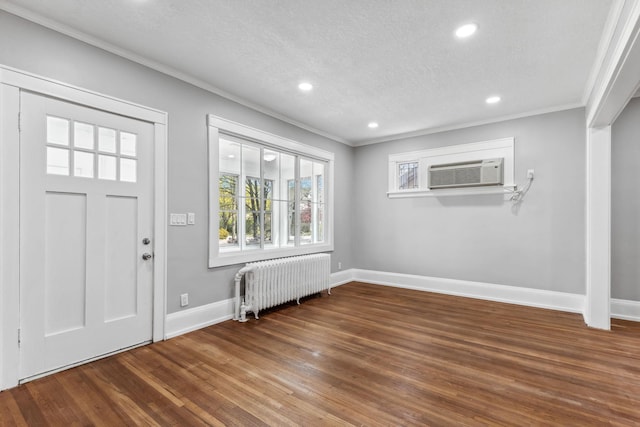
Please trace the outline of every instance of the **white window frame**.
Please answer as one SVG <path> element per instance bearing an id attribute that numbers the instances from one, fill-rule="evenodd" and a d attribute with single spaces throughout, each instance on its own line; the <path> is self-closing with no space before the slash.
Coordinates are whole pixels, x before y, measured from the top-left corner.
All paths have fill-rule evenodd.
<path id="1" fill-rule="evenodd" d="M 334 247 L 333 226 L 333 201 L 334 153 L 310 146 L 213 115 L 207 115 L 208 133 L 209 169 L 209 257 L 208 264 L 210 268 L 289 256 L 332 251 Z M 256 249 L 229 252 L 221 251 L 219 245 L 219 140 L 221 134 L 248 140 L 254 143 L 261 144 L 265 147 L 290 152 L 301 158 L 324 161 L 327 165 L 324 178 L 324 184 L 326 191 L 324 227 L 325 231 L 325 241 L 320 243 L 303 245 L 292 247 Z M 298 180 L 295 186 L 301 185 Z"/>
<path id="2" fill-rule="evenodd" d="M 508 137 L 493 140 L 442 147 L 410 152 L 391 154 L 388 160 L 388 188 L 387 197 L 392 198 L 440 196 L 478 194 L 493 194 L 513 191 L 515 186 L 514 177 L 514 137 Z M 503 158 L 504 185 L 494 187 L 477 187 L 430 190 L 428 186 L 428 170 L 430 165 L 453 163 L 478 160 L 492 159 L 494 158 Z M 411 189 L 400 189 L 399 167 L 401 164 L 418 162 L 418 187 Z"/>

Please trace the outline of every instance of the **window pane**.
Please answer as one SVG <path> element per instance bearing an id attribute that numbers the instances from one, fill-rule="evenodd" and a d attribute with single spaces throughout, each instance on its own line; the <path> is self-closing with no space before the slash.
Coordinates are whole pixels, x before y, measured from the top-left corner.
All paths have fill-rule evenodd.
<path id="1" fill-rule="evenodd" d="M 241 174 L 240 162 L 241 160 L 241 144 L 222 139 L 219 139 L 219 167 L 221 173 L 229 173 L 239 175 Z"/>
<path id="2" fill-rule="evenodd" d="M 237 183 L 238 177 L 233 175 L 227 175 L 225 174 L 220 176 L 219 181 L 219 206 L 221 210 L 237 210 Z"/>
<path id="3" fill-rule="evenodd" d="M 65 119 L 47 116 L 47 143 L 68 146 L 69 144 L 69 121 Z"/>
<path id="4" fill-rule="evenodd" d="M 313 199 L 313 195 L 312 180 L 311 176 L 307 176 L 303 177 L 301 175 L 300 182 L 300 200 L 303 201 L 309 202 Z"/>
<path id="5" fill-rule="evenodd" d="M 300 177 L 308 177 L 312 176 L 313 172 L 313 162 L 305 159 L 300 159 Z"/>
<path id="6" fill-rule="evenodd" d="M 274 180 L 278 180 L 280 172 L 279 167 L 279 159 L 280 155 L 278 152 L 265 148 L 263 151 L 263 168 L 264 170 L 263 175 L 265 179 Z"/>
<path id="7" fill-rule="evenodd" d="M 74 124 L 74 146 L 77 148 L 91 149 L 92 151 L 94 148 L 94 125 L 76 122 Z"/>
<path id="8" fill-rule="evenodd" d="M 120 181 L 127 182 L 137 182 L 137 161 L 132 159 L 128 159 L 120 158 Z"/>
<path id="9" fill-rule="evenodd" d="M 301 202 L 300 207 L 300 244 L 308 244 L 312 243 L 312 209 L 310 203 Z"/>
<path id="10" fill-rule="evenodd" d="M 273 239 L 272 238 L 272 214 L 269 212 L 265 212 L 264 217 L 264 238 L 265 244 L 271 244 Z"/>
<path id="11" fill-rule="evenodd" d="M 324 190 L 324 184 L 325 164 L 320 162 L 314 162 L 313 167 L 314 183 L 314 191 L 313 202 L 324 203 L 325 197 Z"/>
<path id="12" fill-rule="evenodd" d="M 219 244 L 220 248 L 233 249 L 238 249 L 237 232 L 237 213 L 229 212 L 220 212 L 219 217 Z"/>
<path id="13" fill-rule="evenodd" d="M 244 175 L 254 177 L 260 177 L 260 149 L 255 147 L 246 145 L 242 145 L 242 170 Z"/>
<path id="14" fill-rule="evenodd" d="M 245 198 L 253 198 L 260 199 L 260 179 L 255 177 L 248 176 L 245 181 Z"/>
<path id="15" fill-rule="evenodd" d="M 78 151 L 74 151 L 74 176 L 79 177 L 94 178 L 94 154 Z"/>
<path id="16" fill-rule="evenodd" d="M 279 185 L 279 193 L 273 196 L 279 200 L 294 200 L 295 197 L 293 192 L 295 187 L 294 185 L 295 173 L 295 157 L 287 154 L 281 154 L 280 161 L 280 169 L 281 175 Z"/>
<path id="17" fill-rule="evenodd" d="M 120 132 L 120 154 L 123 155 L 135 157 L 137 154 L 137 135 L 130 133 L 124 132 Z"/>
<path id="18" fill-rule="evenodd" d="M 98 147 L 100 151 L 110 153 L 116 153 L 116 131 L 113 129 L 98 127 Z"/>
<path id="19" fill-rule="evenodd" d="M 49 147 L 47 147 L 47 173 L 54 175 L 69 175 L 69 150 Z"/>
<path id="20" fill-rule="evenodd" d="M 315 220 L 316 226 L 315 228 L 316 236 L 315 235 L 316 242 L 324 242 L 324 204 L 317 204 L 315 212 L 316 212 Z"/>
<path id="21" fill-rule="evenodd" d="M 292 207 L 288 210 L 287 221 L 287 228 L 288 232 L 287 241 L 288 244 L 293 244 L 295 241 L 295 233 L 296 235 L 295 226 L 295 220 L 296 216 L 295 211 Z M 293 205 L 289 204 L 290 208 Z"/>
<path id="22" fill-rule="evenodd" d="M 260 211 L 261 209 L 260 203 L 260 199 L 252 198 L 248 198 L 246 199 L 245 200 L 245 207 L 246 211 Z"/>
<path id="23" fill-rule="evenodd" d="M 264 182 L 264 198 L 268 200 L 273 198 L 273 187 L 274 181 L 265 179 Z"/>
<path id="24" fill-rule="evenodd" d="M 98 178 L 106 180 L 116 180 L 116 157 L 112 156 L 100 155 L 98 157 Z"/>
<path id="25" fill-rule="evenodd" d="M 260 220 L 260 212 L 248 212 L 245 217 L 245 242 L 248 247 L 253 246 L 260 246 L 261 227 Z"/>
<path id="26" fill-rule="evenodd" d="M 412 162 L 410 163 L 402 163 L 398 165 L 399 187 L 400 190 L 418 188 L 418 162 Z"/>

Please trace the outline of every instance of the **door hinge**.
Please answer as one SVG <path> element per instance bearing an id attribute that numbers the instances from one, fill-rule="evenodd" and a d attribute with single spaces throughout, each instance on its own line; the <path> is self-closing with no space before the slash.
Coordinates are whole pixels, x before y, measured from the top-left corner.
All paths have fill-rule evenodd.
<path id="1" fill-rule="evenodd" d="M 18 115 L 18 131 L 21 132 L 21 112 L 19 112 Z"/>
<path id="2" fill-rule="evenodd" d="M 18 347 L 22 346 L 21 345 L 21 329 L 18 329 Z"/>

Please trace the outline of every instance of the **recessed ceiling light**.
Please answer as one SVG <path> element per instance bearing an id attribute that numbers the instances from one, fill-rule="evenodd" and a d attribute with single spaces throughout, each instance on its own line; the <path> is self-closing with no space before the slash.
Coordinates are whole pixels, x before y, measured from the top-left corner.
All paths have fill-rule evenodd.
<path id="1" fill-rule="evenodd" d="M 485 102 L 488 104 L 494 104 L 500 102 L 501 98 L 498 96 L 490 96 L 492 97 L 488 97 Z"/>
<path id="2" fill-rule="evenodd" d="M 230 154 L 227 156 L 230 160 L 231 159 L 235 158 L 235 155 L 234 154 Z"/>
<path id="3" fill-rule="evenodd" d="M 469 23 L 461 26 L 455 31 L 455 35 L 459 38 L 466 38 L 474 34 L 478 28 L 477 24 L 473 23 Z"/>
<path id="4" fill-rule="evenodd" d="M 369 128 L 374 129 L 379 127 L 377 126 L 379 126 L 377 122 L 370 122 L 368 125 Z"/>
<path id="5" fill-rule="evenodd" d="M 298 87 L 301 91 L 307 92 L 312 90 L 313 89 L 313 85 L 311 83 L 305 82 L 303 82 L 299 84 Z"/>

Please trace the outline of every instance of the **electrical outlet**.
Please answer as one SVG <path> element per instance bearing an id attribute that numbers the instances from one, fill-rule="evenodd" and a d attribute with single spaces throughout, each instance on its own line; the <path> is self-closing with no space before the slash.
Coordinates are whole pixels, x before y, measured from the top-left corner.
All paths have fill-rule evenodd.
<path id="1" fill-rule="evenodd" d="M 186 293 L 180 295 L 180 303 L 181 307 L 183 307 L 188 306 L 189 302 L 188 301 L 188 293 Z"/>
<path id="2" fill-rule="evenodd" d="M 341 270 L 342 268 L 342 263 L 340 262 L 338 262 L 338 270 Z"/>
<path id="3" fill-rule="evenodd" d="M 527 172 L 527 179 L 533 179 L 534 177 L 534 169 L 528 169 Z"/>

